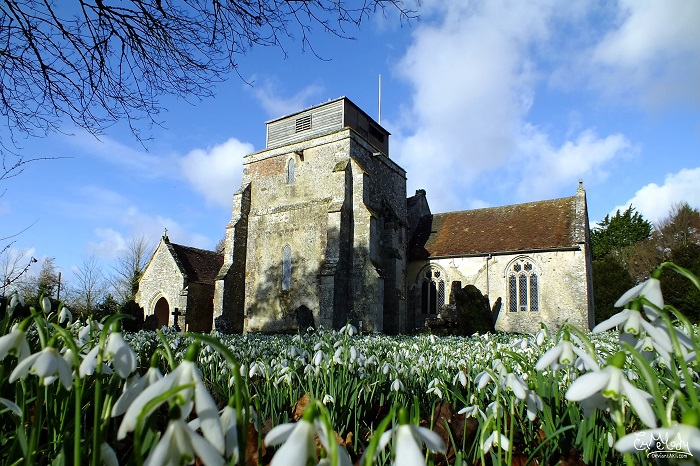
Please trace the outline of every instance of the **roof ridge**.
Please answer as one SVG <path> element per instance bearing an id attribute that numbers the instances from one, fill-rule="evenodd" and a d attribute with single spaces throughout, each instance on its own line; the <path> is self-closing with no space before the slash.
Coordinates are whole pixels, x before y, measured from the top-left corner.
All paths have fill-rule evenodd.
<path id="1" fill-rule="evenodd" d="M 543 200 L 526 202 L 498 206 L 484 207 L 472 209 L 466 209 L 443 212 L 433 213 L 429 215 L 442 215 L 458 213 L 479 211 L 488 210 L 504 209 L 505 208 L 521 206 L 537 204 L 543 204 L 549 202 L 566 200 L 575 199 L 577 196 L 567 196 L 565 197 L 555 198 Z"/>

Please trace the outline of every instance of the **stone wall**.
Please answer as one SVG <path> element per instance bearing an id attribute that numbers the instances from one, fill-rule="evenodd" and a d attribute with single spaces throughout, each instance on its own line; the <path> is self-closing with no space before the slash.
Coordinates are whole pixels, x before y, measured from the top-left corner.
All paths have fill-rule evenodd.
<path id="1" fill-rule="evenodd" d="M 161 240 L 153 256 L 147 266 L 139 282 L 139 289 L 134 299 L 144 310 L 144 317 L 154 314 L 155 305 L 160 298 L 166 298 L 169 308 L 169 326 L 173 325 L 173 318 L 171 314 L 176 307 L 184 313 L 187 306 L 186 295 L 183 294 L 184 278 L 169 249 L 167 242 Z"/>
<path id="2" fill-rule="evenodd" d="M 212 329 L 214 285 L 195 283 L 189 283 L 187 289 L 187 305 L 185 315 L 185 320 L 183 330 L 208 333 Z"/>
<path id="3" fill-rule="evenodd" d="M 461 287 L 472 284 L 488 297 L 494 316 L 495 328 L 500 331 L 523 332 L 536 332 L 539 328 L 539 322 L 543 321 L 553 330 L 558 328 L 566 321 L 575 324 L 586 331 L 590 328 L 589 318 L 592 306 L 588 298 L 585 245 L 581 249 L 566 251 L 536 252 L 525 254 L 511 254 L 475 257 L 447 258 L 412 262 L 408 269 L 408 279 L 414 295 L 411 305 L 416 321 L 416 327 L 421 328 L 427 316 L 420 312 L 420 291 L 419 277 L 425 267 L 431 264 L 439 267 L 444 273 L 448 297 L 452 283 L 460 281 Z M 529 258 L 537 269 L 539 289 L 539 312 L 509 312 L 508 307 L 508 290 L 507 271 L 514 260 L 523 257 Z"/>
<path id="4" fill-rule="evenodd" d="M 334 133 L 245 156 L 242 185 L 248 190 L 249 208 L 247 213 L 242 190 L 234 196 L 234 213 L 226 233 L 224 266 L 218 278 L 215 299 L 215 317 L 226 316 L 230 322 L 243 313 L 243 329 L 249 331 L 295 331 L 299 326 L 297 309 L 309 310 L 316 326 L 339 327 L 349 320 L 362 324 L 365 330 L 383 331 L 385 319 L 393 332 L 399 330 L 399 309 L 405 309 L 403 292 L 406 249 L 405 172 L 385 155 L 378 152 L 351 128 L 345 128 Z M 291 288 L 282 290 L 283 249 L 287 246 L 291 249 Z M 242 310 L 231 306 L 232 295 L 243 293 Z M 243 286 L 230 286 L 237 272 L 242 278 Z M 288 181 L 290 163 L 294 163 L 294 181 Z M 385 280 L 391 288 L 387 293 Z"/>

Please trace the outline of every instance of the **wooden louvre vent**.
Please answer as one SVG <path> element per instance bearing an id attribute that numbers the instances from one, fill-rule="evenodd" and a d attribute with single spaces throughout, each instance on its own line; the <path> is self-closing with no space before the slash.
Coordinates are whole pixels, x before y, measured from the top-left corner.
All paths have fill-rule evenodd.
<path id="1" fill-rule="evenodd" d="M 313 115 L 310 114 L 303 116 L 296 119 L 295 130 L 295 132 L 299 132 L 311 129 L 312 125 L 312 116 Z"/>

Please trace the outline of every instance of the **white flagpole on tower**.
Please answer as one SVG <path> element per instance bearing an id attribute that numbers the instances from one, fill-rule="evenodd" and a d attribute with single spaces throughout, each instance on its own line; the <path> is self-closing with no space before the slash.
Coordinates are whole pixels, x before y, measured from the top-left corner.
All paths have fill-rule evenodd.
<path id="1" fill-rule="evenodd" d="M 378 93 L 378 122 L 381 126 L 381 74 L 379 74 L 379 78 L 378 85 L 379 88 Z"/>

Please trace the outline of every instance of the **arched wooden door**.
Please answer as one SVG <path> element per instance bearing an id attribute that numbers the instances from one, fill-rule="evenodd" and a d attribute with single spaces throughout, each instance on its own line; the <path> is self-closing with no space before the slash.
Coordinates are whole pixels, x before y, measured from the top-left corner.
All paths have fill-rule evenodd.
<path id="1" fill-rule="evenodd" d="M 154 313 L 158 320 L 158 328 L 162 328 L 164 326 L 169 326 L 169 317 L 170 313 L 169 309 L 169 305 L 167 301 L 163 296 L 156 303 Z"/>

